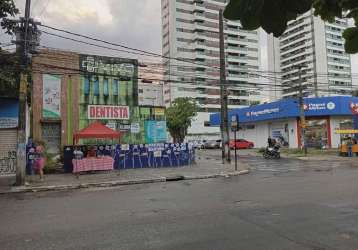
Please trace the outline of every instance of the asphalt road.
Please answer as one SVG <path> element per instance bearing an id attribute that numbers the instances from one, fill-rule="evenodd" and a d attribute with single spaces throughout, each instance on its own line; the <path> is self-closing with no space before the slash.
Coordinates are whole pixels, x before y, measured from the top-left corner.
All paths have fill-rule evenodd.
<path id="1" fill-rule="evenodd" d="M 352 166 L 356 165 L 346 161 L 334 160 L 330 159 L 326 160 L 316 161 L 299 160 L 290 158 L 272 159 L 267 160 L 262 157 L 261 154 L 257 154 L 257 149 L 251 149 L 247 150 L 237 150 L 239 164 L 241 162 L 249 164 L 252 172 L 273 172 L 277 174 L 287 173 L 291 172 L 300 171 L 321 171 L 332 170 L 336 168 L 343 167 Z M 197 156 L 200 158 L 217 162 L 217 164 L 221 164 L 221 150 L 201 150 L 197 152 Z M 232 161 L 234 161 L 234 154 L 232 150 Z"/>
<path id="2" fill-rule="evenodd" d="M 230 178 L 128 186 L 112 189 L 91 189 L 66 192 L 56 192 L 0 196 L 0 249 L 182 249 L 234 249 L 253 250 L 309 249 L 313 250 L 350 249 L 358 250 L 358 169 L 346 167 L 330 168 L 325 171 L 305 170 L 300 168 L 279 174 L 274 171 L 261 171 L 259 168 L 249 175 Z M 289 164 L 282 161 L 282 165 Z"/>

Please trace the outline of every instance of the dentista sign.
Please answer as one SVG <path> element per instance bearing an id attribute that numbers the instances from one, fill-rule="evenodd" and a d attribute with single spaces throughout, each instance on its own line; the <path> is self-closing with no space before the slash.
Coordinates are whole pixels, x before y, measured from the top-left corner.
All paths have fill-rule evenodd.
<path id="1" fill-rule="evenodd" d="M 129 120 L 130 117 L 129 108 L 128 106 L 118 106 L 98 105 L 89 105 L 88 108 L 88 119 L 93 119 L 114 120 Z"/>

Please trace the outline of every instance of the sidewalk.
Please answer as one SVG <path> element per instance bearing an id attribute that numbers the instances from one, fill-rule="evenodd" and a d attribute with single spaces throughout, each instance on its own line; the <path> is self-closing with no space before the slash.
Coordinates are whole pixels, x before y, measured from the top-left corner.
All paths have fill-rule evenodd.
<path id="1" fill-rule="evenodd" d="M 249 166 L 240 162 L 238 171 L 235 171 L 233 164 L 229 165 L 222 165 L 219 161 L 207 160 L 199 160 L 197 163 L 190 166 L 179 167 L 175 168 L 156 168 L 134 169 L 125 169 L 127 170 L 83 174 L 79 176 L 79 178 L 72 174 L 58 174 L 46 175 L 44 181 L 40 182 L 37 176 L 31 176 L 27 178 L 28 185 L 24 187 L 14 187 L 10 185 L 15 181 L 14 177 L 8 178 L 0 177 L 0 194 L 9 193 L 61 190 L 95 187 L 106 187 L 124 185 L 147 183 L 164 182 L 168 181 L 181 180 L 206 179 L 210 178 L 225 177 L 236 175 L 247 174 L 249 171 Z"/>

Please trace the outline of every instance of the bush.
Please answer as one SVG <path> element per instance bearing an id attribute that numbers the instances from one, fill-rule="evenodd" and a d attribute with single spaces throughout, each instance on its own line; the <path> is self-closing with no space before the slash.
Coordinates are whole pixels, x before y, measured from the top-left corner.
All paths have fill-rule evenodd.
<path id="1" fill-rule="evenodd" d="M 265 152 L 266 149 L 264 147 L 259 149 L 258 150 L 258 151 L 256 152 L 261 153 Z"/>
<path id="2" fill-rule="evenodd" d="M 49 174 L 47 173 L 52 173 L 56 172 L 57 166 L 57 162 L 53 159 L 55 155 L 51 154 L 46 152 L 45 155 L 46 159 L 46 163 L 44 169 L 44 173 Z"/>

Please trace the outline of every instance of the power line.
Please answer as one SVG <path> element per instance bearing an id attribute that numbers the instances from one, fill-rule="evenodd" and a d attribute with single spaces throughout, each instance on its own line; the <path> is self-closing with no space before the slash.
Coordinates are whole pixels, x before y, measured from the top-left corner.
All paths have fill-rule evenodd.
<path id="1" fill-rule="evenodd" d="M 119 49 L 113 48 L 110 47 L 97 44 L 91 43 L 76 39 L 52 33 L 42 30 L 40 31 L 43 33 L 49 35 L 58 37 L 64 39 L 80 43 L 97 47 L 111 50 L 121 52 L 138 55 L 142 55 L 149 56 L 145 53 L 133 52 L 126 50 Z"/>
<path id="2" fill-rule="evenodd" d="M 121 50 L 109 47 L 91 43 L 68 37 L 66 37 L 56 34 L 41 30 L 45 33 L 49 35 L 55 36 L 77 42 L 89 45 L 116 51 L 133 54 L 148 56 L 149 53 L 154 53 L 150 52 L 136 53 L 131 51 Z M 185 60 L 184 62 L 187 63 L 194 64 L 210 68 L 213 68 L 217 69 L 217 67 L 213 67 L 208 65 L 199 63 L 189 62 Z M 282 72 L 266 71 L 253 71 L 245 70 L 245 71 L 250 72 L 262 72 L 260 73 L 266 72 L 270 74 L 283 74 Z M 74 34 L 74 33 L 66 31 L 51 27 L 52 28 L 56 30 L 59 30 L 70 34 Z M 170 65 L 170 67 L 174 66 L 175 67 L 187 67 L 189 66 L 179 65 Z M 93 39 L 91 40 L 102 41 L 113 45 L 113 43 L 112 43 L 97 39 Z M 270 76 L 264 75 L 262 75 L 256 74 L 261 77 L 267 78 Z M 82 35 L 76 34 L 77 35 L 90 39 L 92 39 L 90 37 Z M 238 72 L 244 72 L 242 71 L 236 71 L 235 69 L 231 69 L 231 71 Z M 158 57 L 162 57 L 161 55 L 157 54 L 154 56 Z M 178 60 L 180 59 L 174 58 L 169 58 L 172 59 Z M 42 25 L 45 27 L 49 27 L 51 26 Z M 127 48 L 131 49 L 132 48 L 126 47 Z M 277 80 L 277 77 L 274 78 Z M 120 46 L 122 45 L 118 45 L 116 46 Z M 320 74 L 323 75 L 324 73 Z"/>
<path id="3" fill-rule="evenodd" d="M 179 61 L 193 64 L 200 65 L 204 65 L 199 63 L 193 62 L 189 62 L 186 60 L 184 60 L 167 56 L 163 56 L 163 55 L 148 51 L 142 50 L 143 49 L 132 48 L 128 46 L 121 44 L 110 42 L 100 39 L 76 33 L 61 29 L 42 24 L 40 24 L 40 26 L 62 32 L 72 35 L 84 38 L 103 43 L 108 44 L 113 46 L 117 46 L 123 48 L 134 51 L 144 53 L 150 56 L 164 58 L 166 59 Z M 219 67 L 217 67 L 215 68 L 219 69 Z"/>

